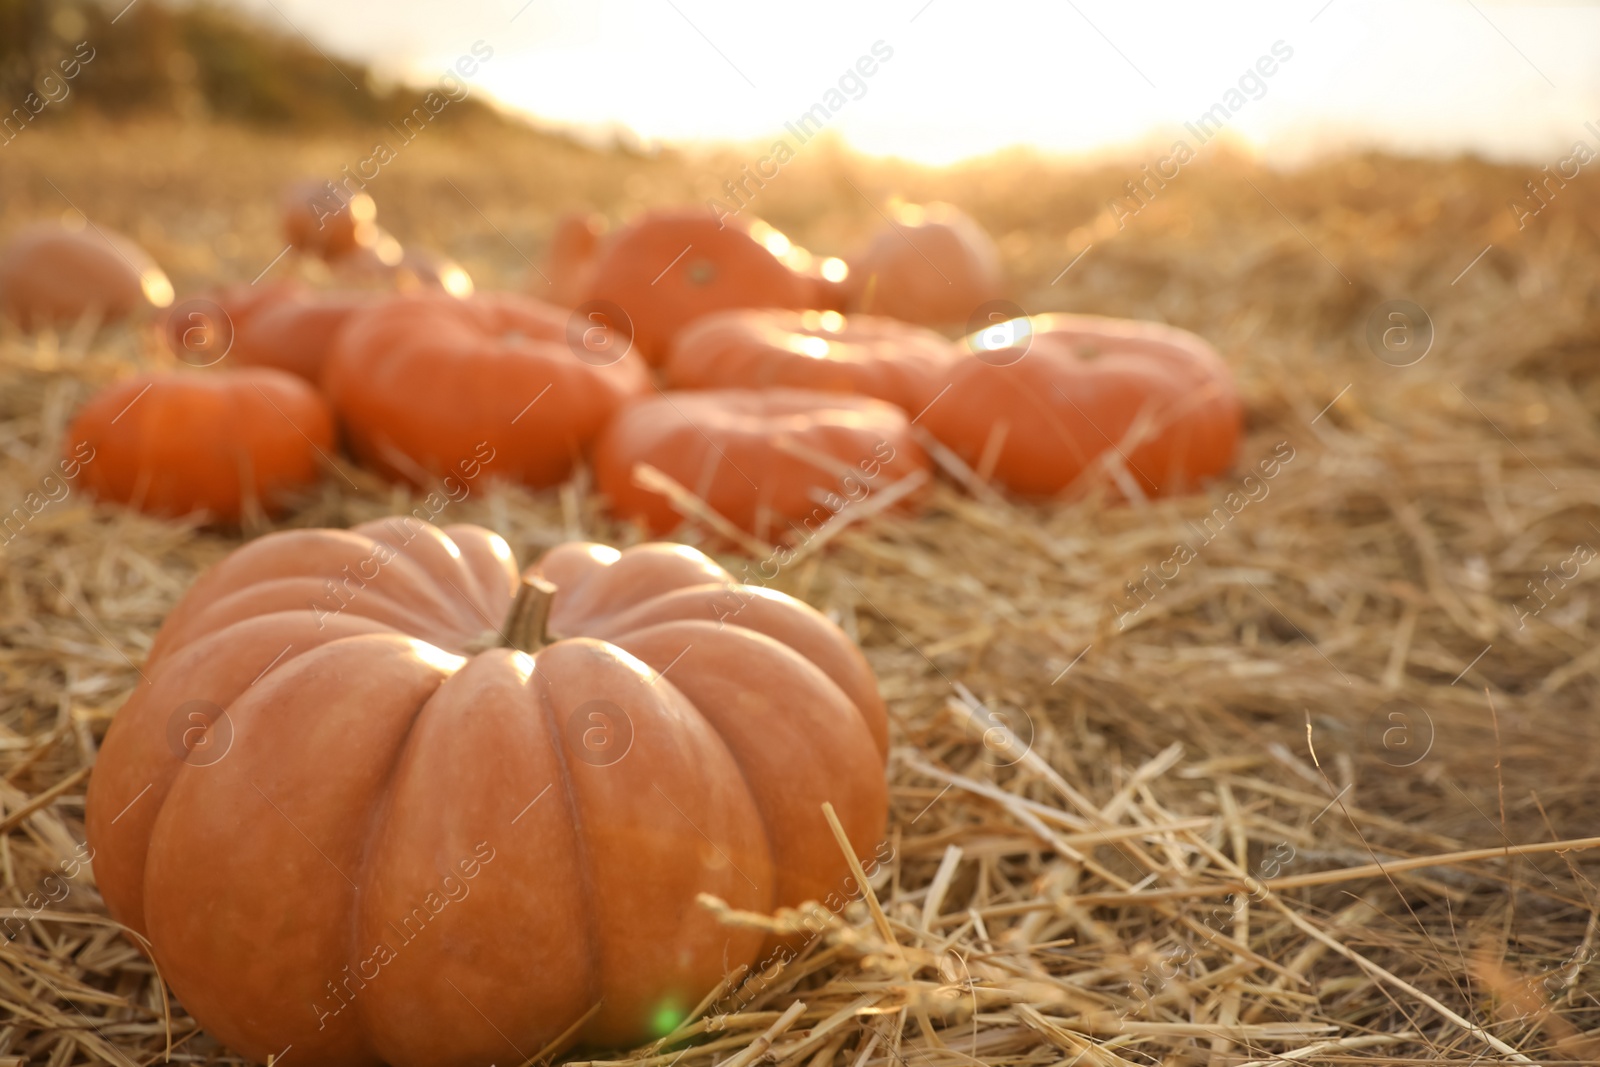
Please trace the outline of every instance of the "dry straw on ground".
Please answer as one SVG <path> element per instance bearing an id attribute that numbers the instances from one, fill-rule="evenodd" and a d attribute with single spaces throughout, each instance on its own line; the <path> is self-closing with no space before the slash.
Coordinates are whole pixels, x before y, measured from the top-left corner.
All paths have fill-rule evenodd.
<path id="1" fill-rule="evenodd" d="M 1504 204 L 1526 177 L 1513 167 L 1355 158 L 1280 175 L 1217 152 L 1188 168 L 1121 232 L 1093 218 L 1138 164 L 1071 169 L 1017 157 L 937 175 L 819 156 L 795 161 L 760 209 L 823 252 L 839 251 L 877 219 L 861 194 L 958 199 L 998 234 L 1023 304 L 1159 317 L 1211 336 L 1239 370 L 1251 422 L 1238 473 L 1204 497 L 1123 507 L 1092 499 L 1046 507 L 1009 503 L 951 471 L 920 518 L 873 515 L 782 572 L 775 584 L 826 610 L 866 646 L 892 710 L 890 861 L 849 907 L 726 921 L 825 928 L 797 957 L 711 999 L 659 1044 L 614 1057 L 648 1065 L 1271 1064 L 1600 1062 L 1596 788 L 1600 773 L 1593 563 L 1534 601 L 1528 587 L 1600 539 L 1597 198 L 1576 183 L 1520 232 Z M 150 966 L 107 921 L 88 873 L 59 900 L 27 902 L 83 839 L 83 785 L 105 727 L 129 691 L 161 617 L 197 573 L 240 538 L 96 506 L 76 493 L 50 505 L 0 548 L 0 916 L 18 936 L 0 945 L 0 1063 L 153 1063 L 230 1061 L 163 992 Z M 109 130 L 99 150 L 128 167 L 115 190 L 74 167 L 68 139 L 29 141 L 0 173 L 1 229 L 63 207 L 45 178 L 104 223 L 134 231 L 172 266 L 182 289 L 272 258 L 271 189 L 299 170 L 335 169 L 347 145 L 268 143 L 203 128 Z M 721 180 L 720 162 L 563 160 L 530 191 L 517 147 L 446 142 L 416 146 L 375 191 L 382 212 L 462 259 L 485 282 L 513 283 L 555 206 L 582 198 L 613 213 L 642 200 L 691 197 Z M 52 465 L 66 418 L 89 388 L 151 358 L 132 333 L 0 342 L 0 505 L 18 504 Z M 525 557 L 568 537 L 628 541 L 577 483 L 558 492 L 476 491 L 447 517 L 492 525 Z M 339 525 L 410 507 L 408 497 L 345 463 L 288 522 Z M 1403 369 L 1376 360 L 1362 337 L 1372 307 L 1399 297 L 1425 306 L 1438 333 L 1427 359 Z M 1207 543 L 1197 529 L 1246 472 L 1283 445 L 1294 457 Z M 1136 611 L 1126 587 L 1169 558 L 1181 540 L 1198 554 Z M 1050 280 L 1089 242 L 1095 247 L 1053 286 Z"/>

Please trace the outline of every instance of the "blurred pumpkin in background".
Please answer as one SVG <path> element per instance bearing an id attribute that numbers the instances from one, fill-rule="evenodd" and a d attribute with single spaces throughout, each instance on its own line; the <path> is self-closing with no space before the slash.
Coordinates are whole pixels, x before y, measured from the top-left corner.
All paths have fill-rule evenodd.
<path id="1" fill-rule="evenodd" d="M 1187 331 L 1162 324 L 1083 315 L 1049 314 L 1014 321 L 968 337 L 969 354 L 953 369 L 951 391 L 930 408 L 920 423 L 976 471 L 1025 496 L 1051 496 L 1076 485 L 1107 484 L 1129 500 L 1191 491 L 1232 465 L 1242 427 L 1242 407 L 1232 373 L 1210 343 Z"/>
<path id="2" fill-rule="evenodd" d="M 864 252 L 852 262 L 849 276 L 850 310 L 881 315 L 933 326 L 965 326 L 980 306 L 1003 295 L 1003 277 L 999 250 L 992 238 L 977 222 L 950 204 L 934 203 L 925 205 L 903 204 L 890 207 L 890 224 L 877 232 Z"/>
<path id="3" fill-rule="evenodd" d="M 818 257 L 806 248 L 794 243 L 788 236 L 762 220 L 753 218 L 744 223 L 752 237 L 776 256 L 798 278 L 803 290 L 801 308 L 842 311 L 847 309 L 849 267 L 845 260 L 835 257 Z"/>
<path id="4" fill-rule="evenodd" d="M 319 387 L 324 366 L 335 337 L 351 316 L 375 303 L 380 297 L 363 292 L 305 293 L 278 299 L 256 313 L 248 315 L 235 329 L 230 357 L 235 363 L 252 366 L 269 366 L 294 374 Z"/>
<path id="5" fill-rule="evenodd" d="M 493 454 L 491 475 L 539 487 L 563 481 L 612 412 L 626 399 L 649 388 L 648 372 L 636 355 L 621 350 L 594 355 L 569 334 L 570 312 L 526 297 L 509 294 L 480 294 L 463 300 L 436 293 L 416 293 L 382 299 L 354 315 L 338 335 L 321 381 L 345 428 L 352 449 L 363 462 L 384 473 L 420 485 L 456 470 L 459 464 Z"/>
<path id="6" fill-rule="evenodd" d="M 893 403 L 915 417 L 947 386 L 950 372 L 962 353 L 957 345 L 934 331 L 890 318 L 814 310 L 737 309 L 709 314 L 688 325 L 674 337 L 662 372 L 668 385 L 680 389 L 792 387 L 873 397 Z"/>
<path id="7" fill-rule="evenodd" d="M 368 194 L 339 188 L 330 181 L 307 178 L 293 183 L 286 189 L 282 202 L 283 235 L 294 249 L 332 261 L 364 247 L 371 248 L 379 243 L 382 233 L 376 224 L 376 204 Z"/>
<path id="8" fill-rule="evenodd" d="M 358 247 L 328 264 L 330 278 L 336 286 L 409 292 L 436 290 L 457 297 L 470 296 L 476 289 L 471 277 L 459 263 L 444 254 L 414 246 L 404 246 L 392 235 L 380 228 L 371 244 Z"/>
<path id="9" fill-rule="evenodd" d="M 193 366 L 208 366 L 219 362 L 233 352 L 237 336 L 255 316 L 283 302 L 298 299 L 308 291 L 297 279 L 225 285 L 176 302 L 160 314 L 158 325 L 169 350 L 180 360 Z"/>
<path id="10" fill-rule="evenodd" d="M 144 310 L 169 307 L 175 292 L 166 275 L 147 253 L 127 237 L 80 220 L 78 224 L 43 222 L 30 225 L 13 236 L 0 251 L 0 305 L 6 316 L 25 329 L 70 325 L 88 314 L 105 322 L 117 321 Z"/>
<path id="11" fill-rule="evenodd" d="M 467 297 L 475 291 L 475 285 L 471 277 L 461 264 L 445 254 L 415 246 L 406 246 L 395 272 L 395 285 L 401 291 L 438 289 L 454 297 Z"/>
<path id="12" fill-rule="evenodd" d="M 872 398 L 779 388 L 762 390 L 731 389 L 667 393 L 633 403 L 611 420 L 596 444 L 594 462 L 597 485 L 620 518 L 639 520 L 651 534 L 665 534 L 685 523 L 684 506 L 710 508 L 714 530 L 720 520 L 767 542 L 786 542 L 809 537 L 841 511 L 896 482 L 920 474 L 918 486 L 931 468 L 926 454 L 912 436 L 906 415 L 896 406 Z M 668 478 L 672 485 L 638 468 L 643 463 Z"/>
<path id="13" fill-rule="evenodd" d="M 218 521 L 233 523 L 252 512 L 280 514 L 288 496 L 318 482 L 321 462 L 336 448 L 332 413 L 320 395 L 300 378 L 272 368 L 257 367 L 222 373 L 186 371 L 136 376 L 99 391 L 80 410 L 68 430 L 66 452 L 82 461 L 82 485 L 95 496 L 159 515 L 179 517 L 201 512 Z"/>
<path id="14" fill-rule="evenodd" d="M 779 258 L 791 243 L 769 227 L 761 231 L 768 240 L 757 240 L 750 224 L 735 220 L 724 225 L 708 210 L 685 208 L 649 212 L 602 241 L 579 302 L 604 301 L 619 307 L 629 320 L 636 350 L 652 366 L 664 360 L 671 337 L 687 323 L 709 312 L 738 307 L 803 308 L 811 296 L 806 282 Z"/>
<path id="15" fill-rule="evenodd" d="M 590 212 L 569 212 L 558 220 L 549 245 L 541 271 L 530 274 L 527 287 L 532 296 L 570 308 L 580 302 L 597 252 L 606 230 L 606 218 L 602 215 Z"/>

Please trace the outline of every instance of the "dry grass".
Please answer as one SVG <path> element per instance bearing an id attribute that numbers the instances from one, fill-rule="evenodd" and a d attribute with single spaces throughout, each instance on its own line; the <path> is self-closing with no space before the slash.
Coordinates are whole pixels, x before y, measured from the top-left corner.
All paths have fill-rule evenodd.
<path id="1" fill-rule="evenodd" d="M 1520 626 L 1529 581 L 1600 540 L 1600 299 L 1597 194 L 1576 182 L 1519 234 L 1504 204 L 1528 175 L 1478 163 L 1351 159 L 1284 176 L 1217 153 L 1194 163 L 1121 233 L 1092 220 L 1138 163 L 1072 168 L 1017 157 L 941 174 L 859 163 L 821 150 L 786 167 L 757 208 L 819 252 L 843 251 L 877 220 L 866 195 L 944 196 L 965 205 L 998 234 L 1023 305 L 1157 317 L 1209 335 L 1238 367 L 1250 414 L 1240 473 L 1287 441 L 1295 458 L 1207 545 L 1193 531 L 1237 480 L 1202 498 L 1132 508 L 1089 501 L 1035 508 L 941 484 L 921 518 L 874 517 L 783 572 L 775 584 L 827 610 L 868 649 L 893 713 L 891 864 L 795 961 L 695 1014 L 664 1042 L 629 1055 L 648 1064 L 1098 1064 L 1600 1062 L 1596 853 L 1557 843 L 1599 834 L 1600 730 L 1592 714 L 1600 678 L 1591 589 L 1600 567 L 1588 566 Z M 230 1061 L 162 991 L 149 965 L 108 923 L 89 875 L 37 912 L 25 901 L 82 840 L 84 774 L 164 614 L 198 572 L 240 538 L 99 507 L 75 494 L 49 506 L 1 549 L 0 914 L 25 920 L 0 951 L 0 1063 L 147 1063 L 159 1060 Z M 217 276 L 250 277 L 278 251 L 271 206 L 282 179 L 361 158 L 354 145 L 155 126 L 98 131 L 92 166 L 80 130 L 6 148 L 0 230 L 66 206 L 47 181 L 101 223 L 135 232 L 188 290 Z M 706 195 L 737 162 L 624 161 L 440 136 L 409 147 L 373 190 L 391 228 L 457 255 L 483 283 L 516 284 L 559 208 L 584 203 L 615 213 L 644 202 Z M 91 387 L 155 357 L 132 332 L 0 343 L 0 505 L 18 504 L 52 465 L 67 416 Z M 487 523 L 526 557 L 569 536 L 629 541 L 578 484 L 542 495 L 499 487 L 454 506 L 449 520 Z M 1372 306 L 1402 296 L 1428 308 L 1439 336 L 1426 360 L 1402 369 L 1377 361 L 1361 339 Z M 345 465 L 288 522 L 342 525 L 408 507 L 406 496 Z M 1180 539 L 1199 553 L 1133 617 L 1124 585 L 1167 559 Z M 1091 240 L 1093 249 L 1054 286 L 1050 281 Z"/>

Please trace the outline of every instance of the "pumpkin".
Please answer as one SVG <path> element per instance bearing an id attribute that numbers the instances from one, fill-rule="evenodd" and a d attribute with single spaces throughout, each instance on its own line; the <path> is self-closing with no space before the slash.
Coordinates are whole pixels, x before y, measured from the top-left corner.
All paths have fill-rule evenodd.
<path id="1" fill-rule="evenodd" d="M 393 235 L 382 229 L 374 226 L 362 242 L 328 261 L 331 276 L 338 285 L 384 288 L 392 287 L 405 257 L 405 249 Z"/>
<path id="2" fill-rule="evenodd" d="M 808 294 L 803 304 L 807 308 L 843 312 L 849 309 L 851 296 L 850 269 L 846 261 L 840 258 L 831 257 L 815 258 L 799 267 L 797 271 L 805 285 Z"/>
<path id="3" fill-rule="evenodd" d="M 966 325 L 981 306 L 1002 296 L 1003 281 L 998 248 L 981 226 L 960 210 L 946 203 L 922 205 L 908 204 L 892 208 L 893 223 L 876 234 L 863 254 L 850 266 L 851 309 L 931 325 Z"/>
<path id="4" fill-rule="evenodd" d="M 745 224 L 749 235 L 778 258 L 800 281 L 804 293 L 800 307 L 845 312 L 849 297 L 849 265 L 838 257 L 818 257 L 805 248 L 792 242 L 786 235 L 760 219 L 751 219 Z"/>
<path id="5" fill-rule="evenodd" d="M 235 329 L 232 349 L 229 354 L 238 364 L 273 367 L 295 374 L 315 385 L 320 382 L 324 364 L 337 333 L 354 314 L 373 303 L 373 298 L 363 293 L 306 294 L 280 299 L 248 316 Z"/>
<path id="6" fill-rule="evenodd" d="M 1230 370 L 1209 343 L 1187 331 L 1160 324 L 1081 315 L 1042 315 L 1009 324 L 1000 331 L 1018 344 L 989 347 L 988 331 L 968 339 L 972 352 L 953 370 L 950 394 L 930 408 L 920 424 L 974 468 L 1019 493 L 1036 496 L 1055 495 L 1087 476 L 1129 497 L 1166 495 L 1190 490 L 1231 466 L 1241 431 L 1242 408 Z"/>
<path id="7" fill-rule="evenodd" d="M 170 351 L 181 360 L 194 366 L 206 366 L 219 362 L 233 351 L 236 338 L 247 322 L 258 313 L 282 301 L 297 299 L 305 290 L 299 281 L 284 280 L 256 284 L 240 283 L 223 286 L 175 303 L 158 316 L 158 325 Z"/>
<path id="8" fill-rule="evenodd" d="M 300 281 L 290 279 L 253 283 L 236 283 L 224 286 L 198 298 L 213 303 L 225 313 L 235 332 L 258 312 L 268 309 L 283 301 L 298 298 L 307 291 Z"/>
<path id="9" fill-rule="evenodd" d="M 581 295 L 582 301 L 606 301 L 619 307 L 631 321 L 635 348 L 652 366 L 661 363 L 672 335 L 690 321 L 709 312 L 736 307 L 804 307 L 810 294 L 806 282 L 779 259 L 777 252 L 751 235 L 750 226 L 735 220 L 724 225 L 709 210 L 681 209 L 647 213 L 603 242 Z"/>
<path id="10" fill-rule="evenodd" d="M 296 249 L 333 261 L 363 247 L 369 248 L 377 244 L 381 234 L 376 225 L 376 205 L 368 194 L 340 188 L 329 181 L 306 179 L 293 183 L 285 192 L 282 204 L 282 221 L 285 238 Z"/>
<path id="11" fill-rule="evenodd" d="M 575 306 L 582 298 L 581 294 L 588 283 L 587 273 L 591 268 L 606 227 L 605 217 L 596 213 L 572 212 L 562 216 L 558 221 L 547 251 L 542 271 L 530 275 L 528 286 L 533 295 L 562 306 Z"/>
<path id="12" fill-rule="evenodd" d="M 175 293 L 169 279 L 148 255 L 128 238 L 92 225 L 75 228 L 59 222 L 34 224 L 17 233 L 0 251 L 0 311 L 26 330 L 70 324 L 89 314 L 107 322 L 120 320 L 146 309 L 168 307 Z"/>
<path id="13" fill-rule="evenodd" d="M 177 372 L 137 376 L 103 389 L 89 400 L 71 423 L 67 438 L 68 452 L 81 457 L 87 448 L 94 457 L 83 465 L 82 485 L 95 495 L 158 515 L 180 516 L 202 511 L 218 521 L 237 522 L 248 509 L 258 506 L 268 515 L 280 512 L 290 494 L 314 484 L 319 478 L 319 462 L 335 449 L 334 420 L 323 398 L 301 379 L 271 368 L 244 368 L 232 373 Z"/>
<path id="14" fill-rule="evenodd" d="M 916 416 L 948 385 L 949 373 L 961 354 L 956 345 L 933 331 L 888 318 L 869 316 L 843 316 L 836 312 L 740 309 L 706 315 L 676 334 L 662 371 L 670 386 L 691 389 L 724 387 L 755 388 L 781 385 L 874 397 L 896 404 Z"/>
<path id="15" fill-rule="evenodd" d="M 820 807 L 831 802 L 855 852 L 868 856 L 886 828 L 886 714 L 863 654 L 823 615 L 784 594 L 737 584 L 707 556 L 681 545 L 560 545 L 522 576 L 502 538 L 477 526 L 434 527 L 407 516 L 344 530 L 284 530 L 247 543 L 202 576 L 167 618 L 145 667 L 149 679 L 117 714 L 97 758 L 85 814 L 98 884 L 112 916 L 138 933 L 185 1008 L 230 1048 L 258 1063 L 286 1049 L 303 1065 L 426 1067 L 521 1061 L 575 1028 L 566 1044 L 626 1046 L 667 1032 L 730 971 L 757 961 L 761 932 L 721 925 L 696 899 L 703 892 L 757 912 L 852 891 L 846 859 Z"/>
<path id="16" fill-rule="evenodd" d="M 469 297 L 476 289 L 471 277 L 461 264 L 444 254 L 413 246 L 404 249 L 400 262 L 395 271 L 395 286 L 402 291 L 438 289 L 455 297 Z"/>
<path id="17" fill-rule="evenodd" d="M 766 541 L 791 541 L 810 537 L 847 506 L 908 477 L 925 478 L 930 464 L 901 409 L 872 398 L 782 388 L 766 390 L 715 390 L 669 393 L 630 404 L 611 421 L 595 446 L 596 484 L 619 516 L 640 521 L 649 531 L 661 535 L 684 521 L 669 495 L 647 477 L 641 485 L 636 465 L 648 464 L 694 495 L 727 522 Z"/>
<path id="18" fill-rule="evenodd" d="M 367 464 L 390 476 L 424 484 L 474 457 L 492 463 L 491 475 L 538 487 L 563 481 L 611 413 L 627 398 L 649 388 L 648 372 L 631 352 L 592 358 L 568 332 L 569 312 L 528 298 L 505 294 L 479 295 L 465 300 L 425 293 L 391 297 L 353 316 L 339 335 L 324 371 L 323 386 L 346 430 L 353 452 Z"/>

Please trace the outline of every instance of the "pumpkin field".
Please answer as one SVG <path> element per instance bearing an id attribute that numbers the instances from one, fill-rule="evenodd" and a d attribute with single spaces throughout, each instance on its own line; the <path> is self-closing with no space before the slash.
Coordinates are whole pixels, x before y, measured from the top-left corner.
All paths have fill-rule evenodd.
<path id="1" fill-rule="evenodd" d="M 193 115 L 41 117 L 0 151 L 0 459 L 0 1064 L 625 1062 L 639 1067 L 1600 1063 L 1600 602 L 1600 228 L 1600 193 L 1580 178 L 1520 213 L 1537 166 L 1359 152 L 1273 169 L 1219 140 L 1158 187 L 1136 156 L 1075 163 L 1016 150 L 942 169 L 858 155 L 827 136 L 809 142 L 724 219 L 707 207 L 753 166 L 740 152 L 597 148 L 486 114 L 449 112 L 394 147 L 357 197 L 345 182 L 393 125 L 278 126 Z M 133 274 L 127 308 L 81 295 L 120 261 Z"/>

